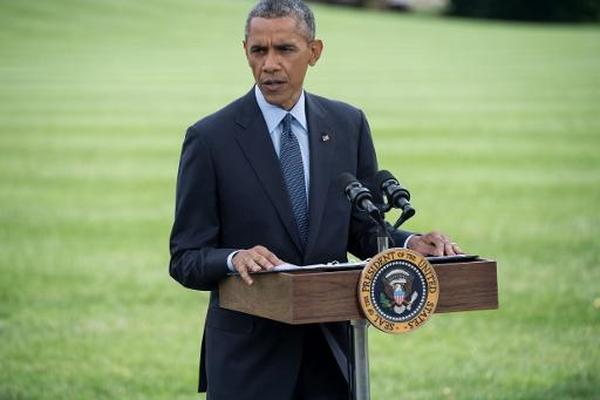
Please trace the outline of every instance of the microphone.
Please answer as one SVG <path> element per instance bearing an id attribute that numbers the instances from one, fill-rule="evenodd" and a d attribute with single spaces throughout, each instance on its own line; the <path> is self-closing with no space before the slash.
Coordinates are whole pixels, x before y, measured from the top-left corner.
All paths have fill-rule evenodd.
<path id="1" fill-rule="evenodd" d="M 366 212 L 379 221 L 382 217 L 379 209 L 374 205 L 372 196 L 370 191 L 366 188 L 351 174 L 347 172 L 345 172 L 340 175 L 340 183 L 347 197 L 353 206 L 361 212 Z"/>
<path id="2" fill-rule="evenodd" d="M 388 170 L 381 170 L 376 175 L 376 181 L 378 186 L 385 195 L 390 206 L 401 209 L 402 213 L 400 220 L 399 219 L 400 224 L 394 226 L 395 228 L 405 221 L 414 216 L 416 211 L 410 204 L 410 194 L 407 189 L 403 188 L 393 175 Z"/>

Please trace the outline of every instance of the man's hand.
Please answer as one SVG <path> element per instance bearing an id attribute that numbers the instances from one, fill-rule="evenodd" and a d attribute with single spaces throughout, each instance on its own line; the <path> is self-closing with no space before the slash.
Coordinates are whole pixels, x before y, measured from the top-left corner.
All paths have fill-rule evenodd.
<path id="1" fill-rule="evenodd" d="M 254 283 L 249 274 L 261 271 L 268 271 L 283 263 L 276 255 L 266 248 L 262 246 L 256 246 L 250 249 L 238 251 L 231 260 L 233 265 L 240 275 L 243 280 L 250 286 Z"/>
<path id="2" fill-rule="evenodd" d="M 463 253 L 456 243 L 451 241 L 448 237 L 437 231 L 433 231 L 424 235 L 415 235 L 409 239 L 407 246 L 410 249 L 418 252 L 425 256 L 438 256 L 463 254 Z"/>

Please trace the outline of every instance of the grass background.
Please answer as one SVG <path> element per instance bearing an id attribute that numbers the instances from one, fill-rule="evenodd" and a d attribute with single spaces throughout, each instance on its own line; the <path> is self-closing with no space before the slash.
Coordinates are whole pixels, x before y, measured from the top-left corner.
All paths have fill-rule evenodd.
<path id="1" fill-rule="evenodd" d="M 251 3 L 243 1 L 63 0 L 44 2 L 0 0 L 0 399 L 195 399 L 197 360 L 207 294 L 181 289 L 167 274 L 169 232 L 173 214 L 175 177 L 183 132 L 189 124 L 249 90 L 252 80 L 241 50 L 242 25 Z M 437 228 L 447 232 L 468 251 L 498 259 L 501 308 L 497 311 L 438 315 L 423 328 L 406 336 L 389 336 L 370 330 L 372 398 L 438 399 L 600 399 L 600 310 L 592 304 L 600 295 L 600 27 L 590 26 L 511 24 L 368 12 L 315 5 L 319 34 L 326 42 L 324 58 L 307 76 L 306 89 L 363 107 L 371 123 L 382 168 L 391 169 L 411 191 L 418 214 L 407 226 L 415 231 Z"/>

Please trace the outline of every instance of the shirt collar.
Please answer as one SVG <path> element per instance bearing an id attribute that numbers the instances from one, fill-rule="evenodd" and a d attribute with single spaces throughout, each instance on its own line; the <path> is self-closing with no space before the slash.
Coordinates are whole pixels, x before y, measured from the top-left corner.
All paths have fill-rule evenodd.
<path id="1" fill-rule="evenodd" d="M 291 113 L 295 120 L 308 132 L 306 119 L 305 106 L 305 94 L 303 89 L 300 96 L 300 97 L 292 109 L 288 111 L 278 106 L 268 103 L 257 85 L 255 85 L 255 96 L 259 107 L 265 120 L 269 133 L 273 132 L 288 112 Z"/>

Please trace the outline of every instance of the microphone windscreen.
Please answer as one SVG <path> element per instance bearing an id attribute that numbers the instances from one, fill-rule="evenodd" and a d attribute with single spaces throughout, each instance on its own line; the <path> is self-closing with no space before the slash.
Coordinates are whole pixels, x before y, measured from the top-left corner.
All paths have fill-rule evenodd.
<path id="1" fill-rule="evenodd" d="M 385 170 L 381 170 L 376 173 L 376 177 L 377 187 L 381 187 L 383 183 L 391 179 L 396 180 L 395 178 L 389 171 Z"/>
<path id="2" fill-rule="evenodd" d="M 349 185 L 357 181 L 356 179 L 351 173 L 345 172 L 339 176 L 339 180 L 341 188 L 345 191 Z"/>

